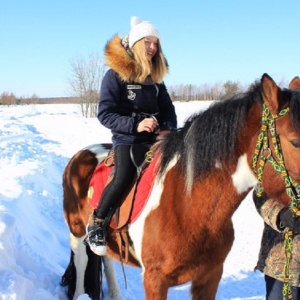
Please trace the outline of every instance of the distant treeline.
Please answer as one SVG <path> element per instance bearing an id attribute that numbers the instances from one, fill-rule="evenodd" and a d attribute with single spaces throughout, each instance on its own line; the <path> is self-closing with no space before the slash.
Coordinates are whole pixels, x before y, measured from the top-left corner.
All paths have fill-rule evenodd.
<path id="1" fill-rule="evenodd" d="M 37 104 L 79 104 L 81 103 L 81 99 L 77 97 L 54 97 L 40 98 L 37 96 L 25 98 L 25 97 L 18 98 L 13 94 L 3 93 L 0 98 L 0 105 L 16 105 Z"/>
<path id="2" fill-rule="evenodd" d="M 225 84 L 219 83 L 211 85 L 207 84 L 199 85 L 183 85 L 169 86 L 168 90 L 172 100 L 175 101 L 184 101 L 182 102 L 190 101 L 199 100 L 197 101 L 206 100 L 221 100 L 229 97 L 236 93 L 243 92 L 248 89 L 248 86 L 242 86 L 240 83 L 236 82 L 227 81 Z M 92 91 L 88 94 L 93 94 L 95 97 L 57 97 L 41 98 L 35 94 L 30 97 L 17 97 L 14 93 L 4 92 L 0 95 L 0 105 L 13 105 L 36 104 L 59 104 L 76 103 L 80 104 L 85 103 L 88 101 L 91 103 L 96 103 L 99 97 L 99 93 L 95 91 Z"/>

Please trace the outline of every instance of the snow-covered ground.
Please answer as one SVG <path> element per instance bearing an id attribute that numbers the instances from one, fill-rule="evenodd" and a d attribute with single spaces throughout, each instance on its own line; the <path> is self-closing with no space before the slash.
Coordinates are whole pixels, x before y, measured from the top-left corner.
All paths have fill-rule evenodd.
<path id="1" fill-rule="evenodd" d="M 65 288 L 60 286 L 59 282 L 69 261 L 69 232 L 63 217 L 62 206 L 62 173 L 69 159 L 79 150 L 89 145 L 101 142 L 110 142 L 110 132 L 101 126 L 96 118 L 88 119 L 82 117 L 79 106 L 70 104 L 46 105 L 10 106 L 0 106 L 0 270 L 0 300 L 50 300 L 57 299 L 66 300 Z M 247 196 L 234 215 L 235 239 L 233 247 L 225 262 L 224 270 L 216 300 L 235 299 L 264 299 L 265 288 L 262 273 L 253 271 L 257 259 L 263 224 L 253 205 L 251 197 Z M 126 290 L 120 264 L 115 262 L 118 279 L 124 299 L 139 300 L 144 298 L 140 269 L 125 267 L 128 286 Z M 180 127 L 188 116 L 208 106 L 209 102 L 190 102 L 188 103 L 175 103 Z M 168 299 L 189 299 L 189 283 L 170 289 Z M 79 296 L 81 300 L 90 298 L 86 296 Z"/>

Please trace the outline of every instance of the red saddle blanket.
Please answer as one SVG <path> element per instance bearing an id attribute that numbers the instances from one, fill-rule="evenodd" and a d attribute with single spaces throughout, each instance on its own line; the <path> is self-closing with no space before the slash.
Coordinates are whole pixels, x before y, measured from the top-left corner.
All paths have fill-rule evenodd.
<path id="1" fill-rule="evenodd" d="M 133 223 L 138 217 L 142 211 L 146 204 L 154 184 L 155 177 L 157 173 L 158 169 L 158 163 L 157 165 L 158 158 L 157 154 L 151 162 L 142 173 L 140 177 L 137 185 L 133 203 L 132 213 L 129 219 L 129 223 Z M 88 196 L 91 206 L 95 209 L 98 205 L 102 193 L 107 183 L 109 176 L 113 169 L 113 167 L 107 167 L 104 163 L 104 159 L 96 168 L 91 178 L 89 185 L 89 189 Z"/>

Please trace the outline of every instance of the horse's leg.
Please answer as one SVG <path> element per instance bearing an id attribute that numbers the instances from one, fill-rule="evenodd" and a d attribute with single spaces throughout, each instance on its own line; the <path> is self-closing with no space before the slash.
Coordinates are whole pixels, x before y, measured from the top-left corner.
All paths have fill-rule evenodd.
<path id="1" fill-rule="evenodd" d="M 192 281 L 191 290 L 192 299 L 195 300 L 214 300 L 223 271 L 223 265 L 221 264 L 215 268 L 212 272 L 210 272 L 208 280 L 203 285 L 203 273 L 202 276 L 198 278 L 200 279 L 195 279 Z"/>
<path id="2" fill-rule="evenodd" d="M 76 287 L 74 295 L 74 299 L 77 299 L 78 296 L 85 293 L 84 285 L 84 281 L 85 271 L 87 266 L 88 260 L 88 256 L 87 256 L 85 247 L 86 247 L 83 243 L 83 241 L 84 237 L 78 238 L 77 238 L 72 234 L 70 234 L 70 246 L 74 253 L 74 262 L 76 269 Z"/>
<path id="3" fill-rule="evenodd" d="M 116 300 L 122 300 L 123 298 L 120 291 L 115 272 L 114 264 L 113 259 L 107 256 L 103 256 L 104 271 L 107 282 L 109 295 L 112 298 Z"/>
<path id="4" fill-rule="evenodd" d="M 74 254 L 72 250 L 71 249 L 70 260 L 68 267 L 66 268 L 65 272 L 62 277 L 60 284 L 63 286 L 67 286 L 67 294 L 69 299 L 73 299 L 76 287 L 76 269 L 74 263 Z"/>
<path id="5" fill-rule="evenodd" d="M 145 270 L 143 277 L 143 279 L 145 294 L 146 300 L 167 300 L 168 286 L 166 282 L 166 277 L 162 276 L 160 268 L 154 269 L 153 267 L 149 267 L 151 268 Z"/>

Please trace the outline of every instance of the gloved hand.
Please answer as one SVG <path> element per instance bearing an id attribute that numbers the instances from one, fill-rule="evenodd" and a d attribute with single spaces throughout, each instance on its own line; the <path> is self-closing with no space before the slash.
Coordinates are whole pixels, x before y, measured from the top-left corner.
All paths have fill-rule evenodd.
<path id="1" fill-rule="evenodd" d="M 279 228 L 283 229 L 287 227 L 288 227 L 294 230 L 295 233 L 300 233 L 300 217 L 294 217 L 294 213 L 291 211 L 289 207 L 285 207 L 287 208 L 282 209 L 279 214 L 278 217 L 278 222 Z"/>

